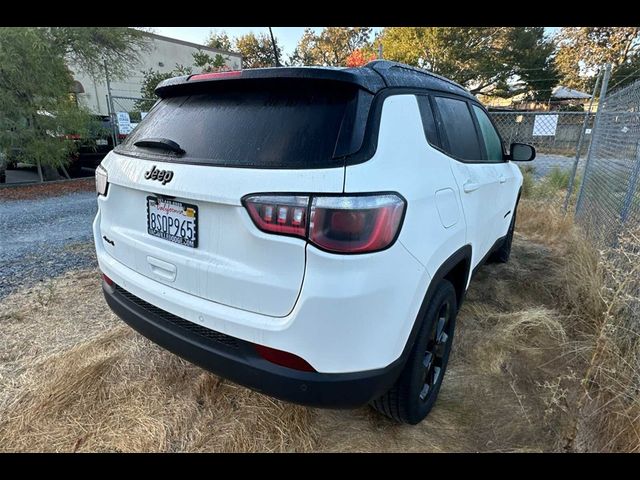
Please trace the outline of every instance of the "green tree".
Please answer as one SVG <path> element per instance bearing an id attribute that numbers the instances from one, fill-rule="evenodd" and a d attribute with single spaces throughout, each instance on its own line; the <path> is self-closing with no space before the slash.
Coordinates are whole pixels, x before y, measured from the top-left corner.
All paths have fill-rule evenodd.
<path id="1" fill-rule="evenodd" d="M 427 69 L 456 81 L 469 89 L 472 93 L 507 97 L 519 93 L 528 92 L 530 96 L 542 99 L 549 98 L 556 76 L 551 59 L 554 44 L 544 36 L 544 29 L 540 27 L 390 27 L 384 29 L 376 40 L 382 43 L 384 58 Z"/>
<path id="2" fill-rule="evenodd" d="M 159 83 L 169 78 L 185 75 L 191 75 L 192 71 L 191 67 L 186 67 L 182 65 L 176 64 L 173 70 L 166 72 L 162 72 L 152 69 L 146 70 L 141 72 L 144 77 L 141 88 L 141 93 L 142 99 L 135 101 L 135 109 L 144 112 L 148 112 L 153 106 L 157 100 L 155 90 Z"/>
<path id="3" fill-rule="evenodd" d="M 346 66 L 347 60 L 356 50 L 361 50 L 366 57 L 373 55 L 373 50 L 369 43 L 372 27 L 326 27 L 320 33 L 316 33 L 310 28 L 305 29 L 304 33 L 289 60 L 289 64 L 296 65 Z"/>
<path id="4" fill-rule="evenodd" d="M 201 50 L 199 50 L 192 54 L 194 61 L 195 66 L 201 69 L 201 71 L 206 73 L 218 71 L 226 69 L 226 63 L 229 59 L 229 57 L 221 54 L 217 54 L 213 57 L 207 53 Z"/>
<path id="5" fill-rule="evenodd" d="M 266 33 L 262 32 L 257 35 L 251 32 L 235 39 L 234 44 L 235 50 L 239 52 L 242 56 L 242 68 L 250 68 L 273 67 L 276 65 L 273 47 L 270 36 Z M 276 37 L 275 39 L 276 49 L 278 53 L 278 57 L 282 59 L 282 49 Z"/>
<path id="6" fill-rule="evenodd" d="M 231 50 L 232 46 L 231 40 L 228 35 L 225 31 L 220 31 L 214 30 L 210 32 L 210 33 L 205 45 L 214 48 L 227 51 Z"/>
<path id="7" fill-rule="evenodd" d="M 57 53 L 61 53 L 72 65 L 76 65 L 95 78 L 104 78 L 104 62 L 108 64 L 110 76 L 115 79 L 124 78 L 139 61 L 140 55 L 145 53 L 150 47 L 149 41 L 143 34 L 142 30 L 125 27 L 48 27 L 42 28 Z"/>
<path id="8" fill-rule="evenodd" d="M 13 159 L 41 165 L 62 166 L 66 164 L 74 148 L 74 142 L 70 139 L 70 135 L 86 133 L 89 123 L 89 112 L 77 106 L 71 94 L 73 78 L 66 62 L 72 62 L 91 74 L 98 76 L 105 60 L 111 65 L 113 74 L 120 77 L 132 65 L 144 44 L 141 32 L 124 28 L 26 27 L 2 27 L 0 31 L 0 149 Z"/>
<path id="9" fill-rule="evenodd" d="M 152 69 L 141 72 L 144 77 L 141 88 L 141 93 L 142 99 L 135 102 L 135 108 L 140 111 L 149 111 L 155 103 L 157 99 L 155 94 L 155 90 L 159 83 L 169 78 L 186 75 L 191 75 L 193 71 L 192 67 L 187 67 L 182 65 L 176 64 L 173 70 L 166 72 L 162 72 Z M 201 72 L 205 73 L 218 71 L 227 70 L 226 63 L 229 58 L 218 53 L 213 57 L 202 50 L 198 50 L 192 54 L 194 66 Z"/>
<path id="10" fill-rule="evenodd" d="M 561 77 L 562 84 L 572 88 L 591 90 L 595 81 L 595 73 L 604 63 L 612 63 L 612 74 L 611 85 L 622 84 L 637 78 L 640 71 L 640 27 L 563 27 L 554 38 L 557 47 L 555 62 Z"/>

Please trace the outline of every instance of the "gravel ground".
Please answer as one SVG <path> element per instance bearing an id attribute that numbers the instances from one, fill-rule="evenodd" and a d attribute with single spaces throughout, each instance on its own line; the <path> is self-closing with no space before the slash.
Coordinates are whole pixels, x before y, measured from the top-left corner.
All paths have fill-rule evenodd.
<path id="1" fill-rule="evenodd" d="M 515 162 L 522 167 L 529 166 L 534 166 L 534 178 L 538 180 L 548 174 L 554 167 L 558 167 L 564 170 L 570 170 L 573 165 L 574 157 L 569 157 L 560 155 L 548 154 L 537 154 L 535 159 L 531 162 Z M 585 158 L 582 158 L 579 163 L 579 172 L 584 166 Z"/>
<path id="2" fill-rule="evenodd" d="M 85 268 L 97 265 L 93 248 L 91 225 L 97 211 L 95 192 L 78 192 L 55 197 L 25 200 L 5 200 L 0 203 L 0 279 L 0 300 L 18 288 L 32 285 L 39 282 L 62 274 L 71 269 Z"/>

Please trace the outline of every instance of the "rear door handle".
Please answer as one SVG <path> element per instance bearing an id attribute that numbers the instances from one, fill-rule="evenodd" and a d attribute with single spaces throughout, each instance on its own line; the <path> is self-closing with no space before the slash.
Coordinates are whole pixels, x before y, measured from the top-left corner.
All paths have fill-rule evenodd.
<path id="1" fill-rule="evenodd" d="M 499 177 L 499 182 L 501 183 L 505 183 L 507 179 L 506 178 L 505 176 L 501 175 Z"/>
<path id="2" fill-rule="evenodd" d="M 480 184 L 472 182 L 467 182 L 463 185 L 463 189 L 465 193 L 469 193 L 474 191 L 478 189 L 480 186 Z"/>

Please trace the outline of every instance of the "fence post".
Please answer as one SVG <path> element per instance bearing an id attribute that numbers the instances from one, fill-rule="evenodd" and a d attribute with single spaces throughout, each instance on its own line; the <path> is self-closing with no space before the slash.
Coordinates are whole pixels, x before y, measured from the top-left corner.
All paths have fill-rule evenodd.
<path id="1" fill-rule="evenodd" d="M 636 160 L 631 176 L 621 212 L 621 221 L 623 224 L 626 223 L 632 205 L 635 192 L 638 185 L 638 181 L 640 176 L 640 142 L 636 142 L 636 153 L 635 160 Z"/>
<path id="2" fill-rule="evenodd" d="M 118 137 L 117 133 L 117 116 L 114 110 L 112 96 L 111 91 L 110 78 L 107 63 L 105 59 L 104 63 L 105 73 L 106 78 L 107 96 L 107 105 L 108 111 L 111 121 L 112 131 L 112 135 L 113 147 L 117 146 L 117 141 Z"/>
<path id="3" fill-rule="evenodd" d="M 584 140 L 589 118 L 592 108 L 595 96 L 603 73 L 601 68 L 598 73 L 587 112 L 586 112 L 578 142 L 576 150 L 576 153 L 573 165 L 567 192 L 564 202 L 563 207 L 564 212 L 566 213 L 571 196 L 573 192 L 577 170 L 580 158 L 582 145 Z M 591 137 L 593 140 L 593 130 L 592 128 Z"/>
<path id="4" fill-rule="evenodd" d="M 591 142 L 584 170 L 584 175 L 579 192 L 574 216 L 577 216 L 581 208 L 583 200 L 586 183 L 596 144 L 595 144 L 602 116 L 602 112 L 607 91 L 611 70 L 611 64 L 607 63 L 606 65 L 600 93 L 596 115 L 592 132 Z"/>
<path id="5" fill-rule="evenodd" d="M 106 99 L 109 118 L 111 119 L 111 135 L 114 148 L 116 146 L 117 132 L 117 121 L 116 121 L 114 112 L 112 111 L 110 97 L 109 99 L 109 95 L 104 96 Z"/>

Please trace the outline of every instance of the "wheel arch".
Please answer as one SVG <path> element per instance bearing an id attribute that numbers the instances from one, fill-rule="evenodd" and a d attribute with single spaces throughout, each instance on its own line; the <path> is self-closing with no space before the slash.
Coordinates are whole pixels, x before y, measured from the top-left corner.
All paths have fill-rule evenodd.
<path id="1" fill-rule="evenodd" d="M 443 262 L 433 275 L 425 293 L 425 295 L 415 319 L 408 339 L 401 356 L 404 364 L 409 355 L 418 333 L 420 326 L 432 297 L 439 283 L 443 280 L 447 280 L 451 282 L 456 290 L 457 304 L 458 310 L 463 302 L 471 272 L 472 246 L 468 244 L 457 250 Z"/>

